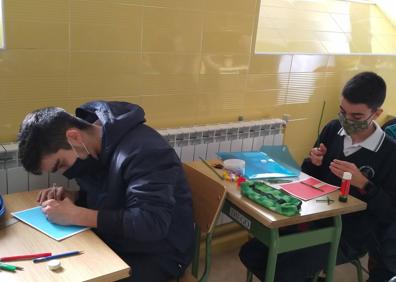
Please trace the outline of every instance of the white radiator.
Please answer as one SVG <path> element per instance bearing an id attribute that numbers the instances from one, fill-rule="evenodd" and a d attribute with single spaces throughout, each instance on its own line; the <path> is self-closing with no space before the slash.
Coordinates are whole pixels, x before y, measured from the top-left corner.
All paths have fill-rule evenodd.
<path id="1" fill-rule="evenodd" d="M 283 135 L 286 121 L 279 119 L 264 119 L 266 120 L 244 121 L 231 123 L 191 127 L 187 128 L 167 129 L 159 130 L 159 132 L 169 143 L 173 147 L 180 158 L 183 162 L 187 162 L 195 160 L 199 160 L 200 157 L 204 159 L 215 159 L 217 152 L 253 151 L 258 150 L 264 145 L 283 145 Z"/>
<path id="2" fill-rule="evenodd" d="M 183 162 L 187 162 L 202 159 L 217 159 L 216 153 L 221 151 L 223 152 L 246 151 L 257 151 L 264 145 L 282 145 L 286 121 L 279 119 L 262 120 L 232 123 L 202 126 L 186 128 L 170 129 L 159 130 L 160 134 L 165 138 L 175 150 L 178 155 Z M 217 222 L 218 225 L 228 223 L 232 221 L 228 216 L 222 213 Z"/>
<path id="3" fill-rule="evenodd" d="M 159 131 L 175 150 L 178 155 L 183 162 L 198 160 L 200 156 L 205 159 L 216 159 L 216 152 L 223 151 L 251 151 L 258 150 L 264 145 L 281 145 L 283 142 L 283 134 L 286 123 L 283 119 L 265 119 L 267 120 L 245 121 L 230 123 L 182 128 L 164 129 Z M 60 186 L 67 187 L 70 189 L 79 189 L 75 181 L 69 181 L 61 173 L 53 173 L 37 176 L 26 172 L 20 164 L 18 157 L 18 147 L 16 143 L 4 144 L 0 149 L 0 194 L 5 194 L 32 190 L 49 187 L 55 183 Z M 230 221 L 224 215 L 220 219 L 220 223 L 224 223 Z"/>

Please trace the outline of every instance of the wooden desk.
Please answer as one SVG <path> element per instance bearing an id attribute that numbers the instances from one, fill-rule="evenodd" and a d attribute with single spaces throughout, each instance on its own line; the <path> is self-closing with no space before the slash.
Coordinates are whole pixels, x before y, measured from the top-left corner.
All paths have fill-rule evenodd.
<path id="1" fill-rule="evenodd" d="M 48 270 L 46 262 L 34 264 L 32 261 L 21 261 L 9 262 L 9 264 L 20 266 L 25 269 L 22 271 L 12 272 L 0 271 L 0 281 L 92 281 L 113 281 L 124 278 L 129 276 L 129 266 L 120 258 L 91 230 L 85 231 L 59 242 L 51 238 L 31 227 L 21 222 L 12 225 L 0 230 L 0 257 L 22 254 L 41 253 L 46 252 L 59 253 L 77 250 L 84 251 L 84 254 L 60 259 L 63 267 L 60 271 L 56 272 Z M 37 195 L 37 191 L 17 193 L 2 196 L 6 204 L 6 215 L 0 219 L 1 222 L 11 218 L 10 212 L 22 210 L 36 206 L 35 200 Z"/>
<path id="2" fill-rule="evenodd" d="M 333 281 L 333 272 L 336 260 L 338 246 L 342 228 L 341 215 L 366 209 L 367 204 L 349 195 L 348 203 L 342 203 L 338 201 L 338 191 L 331 193 L 328 196 L 335 201 L 329 205 L 325 203 L 314 200 L 303 202 L 300 214 L 296 216 L 288 217 L 275 213 L 257 204 L 242 196 L 239 189 L 234 183 L 221 180 L 203 163 L 197 161 L 186 164 L 201 173 L 203 177 L 209 177 L 221 183 L 226 187 L 227 193 L 226 201 L 222 211 L 248 231 L 255 237 L 265 244 L 269 249 L 266 276 L 264 281 L 269 282 L 274 280 L 277 255 L 281 253 L 325 243 L 331 243 L 328 262 L 326 269 L 326 281 L 329 282 Z M 333 226 L 284 236 L 279 234 L 279 228 L 287 226 L 316 220 L 333 217 Z"/>

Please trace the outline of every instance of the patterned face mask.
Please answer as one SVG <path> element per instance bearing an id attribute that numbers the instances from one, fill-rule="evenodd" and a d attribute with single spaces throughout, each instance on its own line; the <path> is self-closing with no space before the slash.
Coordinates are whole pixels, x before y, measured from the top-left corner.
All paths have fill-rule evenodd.
<path id="1" fill-rule="evenodd" d="M 370 115 L 366 120 L 351 120 L 346 118 L 344 114 L 340 113 L 338 113 L 339 120 L 341 124 L 341 125 L 348 135 L 352 135 L 368 129 L 368 128 L 372 121 L 369 122 L 369 119 L 375 114 Z"/>

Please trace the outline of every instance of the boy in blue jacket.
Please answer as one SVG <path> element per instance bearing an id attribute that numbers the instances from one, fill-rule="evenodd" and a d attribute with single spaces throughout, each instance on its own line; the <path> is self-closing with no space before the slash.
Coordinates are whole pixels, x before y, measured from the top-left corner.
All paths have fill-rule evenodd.
<path id="1" fill-rule="evenodd" d="M 376 255 L 378 259 L 376 268 L 371 270 L 369 282 L 386 281 L 396 273 L 396 269 L 390 269 L 383 262 L 384 236 L 396 220 L 396 142 L 387 136 L 375 120 L 382 112 L 381 107 L 386 97 L 386 85 L 383 79 L 375 73 L 369 72 L 364 72 L 358 74 L 348 81 L 343 90 L 340 102 L 339 119 L 331 121 L 324 127 L 309 156 L 302 164 L 302 171 L 321 180 L 339 187 L 343 172 L 350 172 L 352 176 L 350 193 L 355 197 L 367 203 L 367 210 L 342 216 L 342 231 L 337 259 L 337 264 L 348 262 L 361 256 L 368 252 Z M 276 281 L 303 281 L 325 267 L 329 246 L 326 244 L 282 254 L 278 257 L 278 262 L 275 276 Z M 257 240 L 253 239 L 242 247 L 240 257 L 243 263 L 260 278 L 264 277 L 267 248 Z M 310 224 L 323 224 L 323 221 Z"/>
<path id="2" fill-rule="evenodd" d="M 28 114 L 21 125 L 19 136 L 19 152 L 23 166 L 28 171 L 35 174 L 60 171 L 69 179 L 75 179 L 80 187 L 80 191 L 73 193 L 62 188 L 51 188 L 41 191 L 38 196 L 38 200 L 49 220 L 59 224 L 89 226 L 119 255 L 131 266 L 132 274 L 128 281 L 160 282 L 179 277 L 191 261 L 193 250 L 193 221 L 191 193 L 186 181 L 181 163 L 175 152 L 157 132 L 144 124 L 145 120 L 143 109 L 137 105 L 121 102 L 94 101 L 84 104 L 76 109 L 76 117 L 59 108 L 43 108 Z"/>

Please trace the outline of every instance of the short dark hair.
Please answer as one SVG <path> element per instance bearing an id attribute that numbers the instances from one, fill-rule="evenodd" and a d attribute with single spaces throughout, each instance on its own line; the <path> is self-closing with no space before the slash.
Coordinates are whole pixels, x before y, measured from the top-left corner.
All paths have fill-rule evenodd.
<path id="1" fill-rule="evenodd" d="M 43 157 L 56 152 L 61 149 L 70 149 L 71 147 L 67 141 L 66 135 L 66 131 L 70 128 L 86 129 L 92 126 L 91 124 L 83 120 L 73 116 L 68 113 L 63 109 L 55 107 L 49 107 L 36 110 L 28 114 L 20 125 L 20 130 L 18 135 L 19 147 L 19 157 L 24 168 L 29 172 L 36 174 L 41 174 L 41 164 Z"/>
<path id="2" fill-rule="evenodd" d="M 386 96 L 386 84 L 382 77 L 373 72 L 361 72 L 349 80 L 344 87 L 342 92 L 342 96 L 351 103 L 358 104 L 366 104 L 370 108 L 374 110 L 382 106 Z"/>

